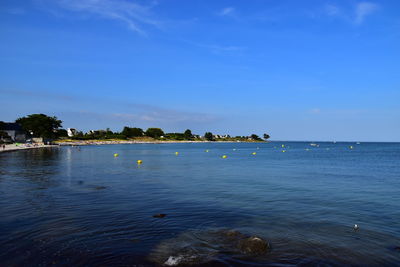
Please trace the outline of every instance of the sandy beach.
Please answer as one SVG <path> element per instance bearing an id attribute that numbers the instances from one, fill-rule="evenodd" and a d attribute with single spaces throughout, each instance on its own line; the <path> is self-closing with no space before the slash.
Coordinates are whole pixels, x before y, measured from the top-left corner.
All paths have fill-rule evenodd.
<path id="1" fill-rule="evenodd" d="M 83 141 L 77 140 L 73 140 L 75 141 L 58 141 L 54 142 L 58 145 L 65 146 L 74 146 L 95 145 L 100 145 L 121 144 L 161 144 L 182 143 L 202 143 L 213 142 L 211 141 L 181 141 L 173 140 L 169 141 L 147 140 L 149 141 L 141 140 L 81 140 Z M 219 142 L 236 142 L 234 141 L 216 141 Z"/>
<path id="2" fill-rule="evenodd" d="M 53 145 L 35 144 L 6 144 L 4 148 L 2 144 L 0 147 L 0 153 L 3 152 L 7 152 L 19 150 L 32 149 L 40 148 L 53 147 L 58 147 L 58 145 Z"/>

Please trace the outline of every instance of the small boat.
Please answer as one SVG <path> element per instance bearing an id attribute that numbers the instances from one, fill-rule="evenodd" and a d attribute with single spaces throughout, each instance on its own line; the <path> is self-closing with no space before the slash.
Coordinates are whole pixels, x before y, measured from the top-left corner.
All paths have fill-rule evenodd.
<path id="1" fill-rule="evenodd" d="M 310 146 L 317 147 L 319 147 L 319 145 L 314 143 L 311 143 Z"/>

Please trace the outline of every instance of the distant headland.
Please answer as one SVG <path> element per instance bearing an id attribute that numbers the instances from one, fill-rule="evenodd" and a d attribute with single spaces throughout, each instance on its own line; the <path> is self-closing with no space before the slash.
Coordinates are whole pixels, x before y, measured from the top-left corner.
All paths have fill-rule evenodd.
<path id="1" fill-rule="evenodd" d="M 4 144 L 21 143 L 37 143 L 48 144 L 71 145 L 108 144 L 135 143 L 160 143 L 183 142 L 264 142 L 271 137 L 264 132 L 263 139 L 256 134 L 252 134 L 248 136 L 232 136 L 228 134 L 214 134 L 211 132 L 206 132 L 202 135 L 192 133 L 189 128 L 182 133 L 176 132 L 171 133 L 165 132 L 160 128 L 148 128 L 147 130 L 137 127 L 124 126 L 121 132 L 111 131 L 109 128 L 96 130 L 91 130 L 85 133 L 74 128 L 62 129 L 62 121 L 55 117 L 48 116 L 44 114 L 32 114 L 17 119 L 13 122 L 6 122 L 0 121 L 0 143 Z"/>

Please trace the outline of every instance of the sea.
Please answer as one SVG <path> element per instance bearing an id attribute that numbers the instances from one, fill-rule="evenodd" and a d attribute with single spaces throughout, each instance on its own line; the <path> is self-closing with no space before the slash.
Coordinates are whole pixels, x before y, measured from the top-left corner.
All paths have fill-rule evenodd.
<path id="1" fill-rule="evenodd" d="M 96 145 L 57 147 L 0 153 L 0 266 L 400 266 L 400 143 L 338 142 L 302 142 L 230 143 L 209 142 L 203 143 Z M 243 238 L 257 237 L 269 244 L 263 253 L 253 253 L 240 250 L 236 238 L 230 238 L 232 232 Z"/>

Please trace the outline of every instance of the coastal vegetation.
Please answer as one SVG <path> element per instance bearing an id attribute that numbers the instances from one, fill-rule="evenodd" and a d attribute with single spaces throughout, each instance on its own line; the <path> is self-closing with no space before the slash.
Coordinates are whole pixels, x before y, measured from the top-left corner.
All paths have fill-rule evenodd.
<path id="1" fill-rule="evenodd" d="M 263 141 L 262 140 L 258 135 L 254 134 L 253 134 L 249 137 L 253 140 L 259 141 Z"/>
<path id="2" fill-rule="evenodd" d="M 162 129 L 158 128 L 148 128 L 145 133 L 146 136 L 151 137 L 157 139 L 165 135 L 164 134 L 164 133 Z"/>
<path id="3" fill-rule="evenodd" d="M 210 132 L 206 132 L 204 136 L 206 140 L 210 141 L 214 141 L 214 137 L 212 133 Z"/>
<path id="4" fill-rule="evenodd" d="M 121 132 L 113 131 L 109 128 L 96 130 L 91 130 L 85 133 L 72 128 L 64 129 L 62 127 L 62 121 L 55 117 L 48 116 L 44 114 L 32 114 L 24 117 L 18 118 L 15 122 L 19 124 L 26 133 L 27 137 L 38 137 L 55 140 L 62 140 L 66 141 L 83 140 L 81 141 L 89 140 L 93 141 L 100 140 L 126 140 L 149 141 L 230 141 L 253 142 L 259 142 L 267 140 L 270 137 L 267 133 L 263 134 L 264 140 L 254 133 L 248 136 L 238 136 L 232 137 L 227 134 L 224 135 L 214 134 L 208 131 L 203 136 L 195 134 L 194 135 L 190 129 L 186 129 L 183 133 L 178 132 L 166 133 L 163 129 L 152 127 L 145 130 L 138 127 L 134 127 L 124 126 Z M 8 134 L 3 129 L 4 122 L 0 121 L 0 135 L 5 138 Z"/>
<path id="5" fill-rule="evenodd" d="M 127 138 L 129 138 L 140 137 L 144 135 L 144 131 L 140 128 L 131 128 L 126 126 L 122 129 L 124 130 L 120 133 L 123 135 Z"/>
<path id="6" fill-rule="evenodd" d="M 61 127 L 62 121 L 57 119 L 57 117 L 50 117 L 44 114 L 32 114 L 25 117 L 18 118 L 15 122 L 21 125 L 23 129 L 33 137 L 52 138 L 57 138 L 57 130 Z"/>

